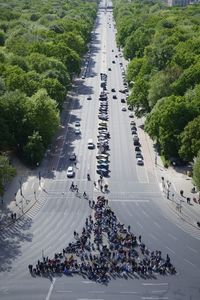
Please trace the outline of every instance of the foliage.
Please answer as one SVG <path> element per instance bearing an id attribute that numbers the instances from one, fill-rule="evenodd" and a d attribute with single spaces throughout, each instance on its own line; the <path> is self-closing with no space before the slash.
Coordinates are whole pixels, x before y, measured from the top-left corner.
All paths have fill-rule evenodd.
<path id="1" fill-rule="evenodd" d="M 0 155 L 0 196 L 4 195 L 3 194 L 5 185 L 13 178 L 16 173 L 16 172 L 15 168 L 10 165 L 8 157 L 4 155 Z"/>
<path id="2" fill-rule="evenodd" d="M 70 88 L 73 76 L 80 73 L 81 59 L 87 49 L 87 44 L 90 39 L 90 35 L 97 12 L 97 5 L 98 1 L 66 0 L 31 1 L 23 0 L 19 1 L 13 0 L 6 1 L 0 0 L 0 72 L 1 72 L 0 83 L 0 150 L 15 150 L 32 165 L 41 160 L 43 154 L 45 149 L 49 144 L 59 125 L 59 109 L 61 109 L 67 93 Z M 38 154 L 36 150 L 38 147 Z"/>
<path id="3" fill-rule="evenodd" d="M 114 13 L 117 29 L 117 40 L 118 46 L 123 48 L 124 55 L 128 59 L 130 59 L 126 75 L 131 92 L 128 101 L 134 108 L 136 116 L 147 116 L 145 128 L 152 138 L 159 143 L 161 153 L 168 160 L 171 156 L 192 161 L 197 154 L 200 146 L 199 126 L 200 106 L 200 65 L 199 61 L 200 55 L 200 21 L 199 17 L 200 9 L 200 4 L 183 7 L 168 7 L 164 4 L 155 0 L 150 1 L 142 0 L 144 1 L 113 0 L 114 8 Z"/>
<path id="4" fill-rule="evenodd" d="M 43 143 L 42 138 L 39 133 L 34 131 L 32 135 L 27 137 L 29 138 L 28 139 L 26 144 L 23 148 L 23 150 L 25 158 L 32 166 L 36 166 L 41 160 L 44 154 L 45 150 Z"/>
<path id="5" fill-rule="evenodd" d="M 200 116 L 198 116 L 190 122 L 187 125 L 184 129 L 184 130 L 180 135 L 180 140 L 181 146 L 179 150 L 179 153 L 182 158 L 187 161 L 192 161 L 194 157 L 196 157 L 198 152 L 200 148 Z"/>
<path id="6" fill-rule="evenodd" d="M 198 188 L 200 191 L 200 151 L 199 151 L 194 164 L 193 169 L 193 180 L 195 184 Z"/>

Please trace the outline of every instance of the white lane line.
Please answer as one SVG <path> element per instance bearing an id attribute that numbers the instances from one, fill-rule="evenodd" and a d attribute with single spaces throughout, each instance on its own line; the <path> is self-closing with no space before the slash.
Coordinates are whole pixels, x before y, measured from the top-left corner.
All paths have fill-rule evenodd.
<path id="1" fill-rule="evenodd" d="M 195 267 L 197 266 L 193 264 L 193 263 L 186 259 L 183 260 L 188 263 L 194 267 Z"/>
<path id="2" fill-rule="evenodd" d="M 105 293 L 105 291 L 88 291 L 88 293 Z"/>
<path id="3" fill-rule="evenodd" d="M 195 249 L 189 246 L 187 246 L 192 252 L 193 250 L 193 252 L 198 254 L 199 252 Z"/>
<path id="4" fill-rule="evenodd" d="M 55 292 L 60 293 L 72 293 L 72 291 L 68 290 L 70 291 L 66 290 L 59 290 Z"/>
<path id="5" fill-rule="evenodd" d="M 120 294 L 138 294 L 138 292 L 130 291 L 123 291 L 125 292 L 120 292 Z"/>
<path id="6" fill-rule="evenodd" d="M 170 298 L 166 297 L 143 297 L 140 299 L 147 300 L 166 300 Z"/>
<path id="7" fill-rule="evenodd" d="M 145 200 L 141 199 L 142 200 L 136 199 L 111 199 L 108 201 L 117 202 L 136 202 L 134 203 L 143 202 L 149 202 L 149 200 Z"/>
<path id="8" fill-rule="evenodd" d="M 53 278 L 52 282 L 49 289 L 48 293 L 45 299 L 45 300 L 49 300 L 51 296 L 55 282 L 56 282 L 56 278 Z"/>
<path id="9" fill-rule="evenodd" d="M 152 293 L 164 293 L 168 291 L 166 290 L 162 290 L 164 289 L 160 290 L 152 290 Z"/>
<path id="10" fill-rule="evenodd" d="M 166 250 L 167 248 L 170 252 L 175 253 L 175 251 L 174 251 L 170 248 L 166 246 Z"/>
<path id="11" fill-rule="evenodd" d="M 142 212 L 146 217 L 150 217 L 149 216 L 143 209 Z"/>
<path id="12" fill-rule="evenodd" d="M 158 238 L 153 234 L 151 233 L 149 234 L 153 239 L 158 240 Z"/>
<path id="13" fill-rule="evenodd" d="M 142 285 L 147 286 L 155 286 L 153 285 L 158 286 L 165 286 L 169 284 L 167 283 L 163 282 L 165 283 L 142 283 Z"/>
<path id="14" fill-rule="evenodd" d="M 142 228 L 143 228 L 143 225 L 139 222 L 137 222 L 138 225 Z"/>
<path id="15" fill-rule="evenodd" d="M 177 238 L 173 235 L 169 233 L 168 234 L 169 236 L 175 240 L 177 240 Z"/>
<path id="16" fill-rule="evenodd" d="M 161 227 L 158 223 L 154 221 L 153 223 L 159 228 L 161 228 Z"/>

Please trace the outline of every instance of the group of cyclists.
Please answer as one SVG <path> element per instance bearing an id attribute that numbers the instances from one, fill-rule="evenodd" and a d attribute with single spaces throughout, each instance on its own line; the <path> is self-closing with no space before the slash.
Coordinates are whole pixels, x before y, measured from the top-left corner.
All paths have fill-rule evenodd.
<path id="1" fill-rule="evenodd" d="M 131 226 L 126 227 L 118 219 L 109 205 L 109 201 L 103 196 L 98 196 L 96 200 L 90 201 L 91 214 L 86 218 L 85 223 L 81 233 L 74 231 L 74 241 L 68 244 L 60 253 L 56 253 L 53 258 L 45 257 L 38 261 L 35 266 L 31 265 L 27 266 L 32 276 L 54 276 L 60 274 L 64 274 L 68 275 L 79 274 L 90 280 L 102 283 L 106 283 L 113 278 L 119 277 L 130 278 L 138 277 L 149 278 L 155 278 L 158 274 L 165 275 L 176 273 L 176 269 L 172 264 L 169 255 L 163 258 L 161 251 L 156 250 L 154 251 L 149 250 L 143 242 L 141 236 L 137 237 L 131 230 Z"/>

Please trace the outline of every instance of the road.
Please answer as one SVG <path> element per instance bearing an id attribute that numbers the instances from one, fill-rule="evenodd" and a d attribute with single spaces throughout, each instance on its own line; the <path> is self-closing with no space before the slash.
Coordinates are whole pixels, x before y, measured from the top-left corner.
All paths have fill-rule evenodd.
<path id="1" fill-rule="evenodd" d="M 143 147 L 144 166 L 137 166 L 136 161 L 130 127 L 129 111 L 121 111 L 123 104 L 119 101 L 122 96 L 118 91 L 123 85 L 120 64 L 122 60 L 117 49 L 115 39 L 115 31 L 111 12 L 100 11 L 97 18 L 92 41 L 90 59 L 85 79 L 76 78 L 70 100 L 66 106 L 62 119 L 62 128 L 61 133 L 57 140 L 57 148 L 53 155 L 45 159 L 41 168 L 42 177 L 39 190 L 37 194 L 38 202 L 17 224 L 1 232 L 0 277 L 0 299 L 4 300 L 19 299 L 50 300 L 73 299 L 79 300 L 94 299 L 98 300 L 103 299 L 166 299 L 195 300 L 200 299 L 200 287 L 199 283 L 200 269 L 200 261 L 199 256 L 200 242 L 198 232 L 190 228 L 172 212 L 168 210 L 159 185 L 159 181 L 149 157 L 147 148 Z M 106 72 L 108 76 L 109 108 L 110 154 L 110 178 L 104 179 L 109 185 L 109 203 L 122 223 L 129 224 L 137 236 L 141 235 L 144 242 L 152 250 L 157 249 L 161 250 L 164 256 L 168 253 L 178 272 L 176 276 L 162 276 L 154 280 L 132 279 L 119 279 L 111 281 L 107 286 L 97 284 L 79 276 L 48 279 L 31 277 L 27 267 L 29 263 L 36 263 L 43 255 L 52 257 L 55 252 L 60 252 L 73 238 L 74 230 L 80 232 L 86 218 L 91 212 L 87 202 L 81 198 L 76 197 L 69 189 L 72 180 L 78 185 L 80 192 L 86 191 L 91 199 L 100 193 L 94 188 L 93 181 L 98 179 L 95 169 L 95 157 L 97 149 L 87 150 L 87 142 L 90 137 L 97 142 L 98 113 L 100 86 L 100 72 Z M 69 156 L 72 151 L 76 153 L 77 159 L 75 179 L 66 179 L 66 169 L 70 165 Z M 74 135 L 74 121 L 80 121 L 81 136 Z M 112 99 L 111 88 L 116 88 L 117 100 Z M 142 128 L 138 127 L 139 136 L 143 140 L 143 133 Z M 87 172 L 91 174 L 92 182 L 87 180 Z M 92 100 L 87 100 L 88 95 L 92 95 Z M 113 71 L 107 71 L 110 66 Z"/>

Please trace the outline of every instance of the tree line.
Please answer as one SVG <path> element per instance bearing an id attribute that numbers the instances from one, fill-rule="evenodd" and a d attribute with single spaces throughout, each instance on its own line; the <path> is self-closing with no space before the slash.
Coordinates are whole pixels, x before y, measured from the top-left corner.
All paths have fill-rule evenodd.
<path id="1" fill-rule="evenodd" d="M 0 0 L 0 153 L 5 153 L 9 151 L 13 151 L 29 164 L 33 166 L 40 162 L 48 145 L 50 144 L 52 137 L 58 129 L 60 121 L 60 112 L 67 93 L 70 89 L 73 76 L 79 74 L 81 66 L 81 59 L 87 50 L 87 46 L 96 16 L 98 1 L 64 0 L 38 0 L 30 1 L 24 0 L 18 1 L 14 0 L 6 1 Z"/>
<path id="2" fill-rule="evenodd" d="M 114 0 L 114 16 L 116 21 L 117 31 L 117 40 L 118 46 L 122 47 L 125 58 L 130 61 L 128 65 L 127 75 L 127 79 L 131 88 L 131 94 L 128 100 L 129 104 L 134 107 L 135 113 L 138 117 L 146 116 L 145 129 L 150 136 L 156 143 L 161 154 L 169 161 L 176 157 L 186 162 L 190 162 L 194 160 L 196 164 L 200 164 L 200 58 L 200 5 L 192 5 L 185 7 L 167 7 L 164 3 L 157 1 L 144 1 L 136 0 L 132 1 L 124 0 Z M 200 189 L 200 176 L 196 183 Z M 194 171 L 199 168 L 194 168 Z"/>

